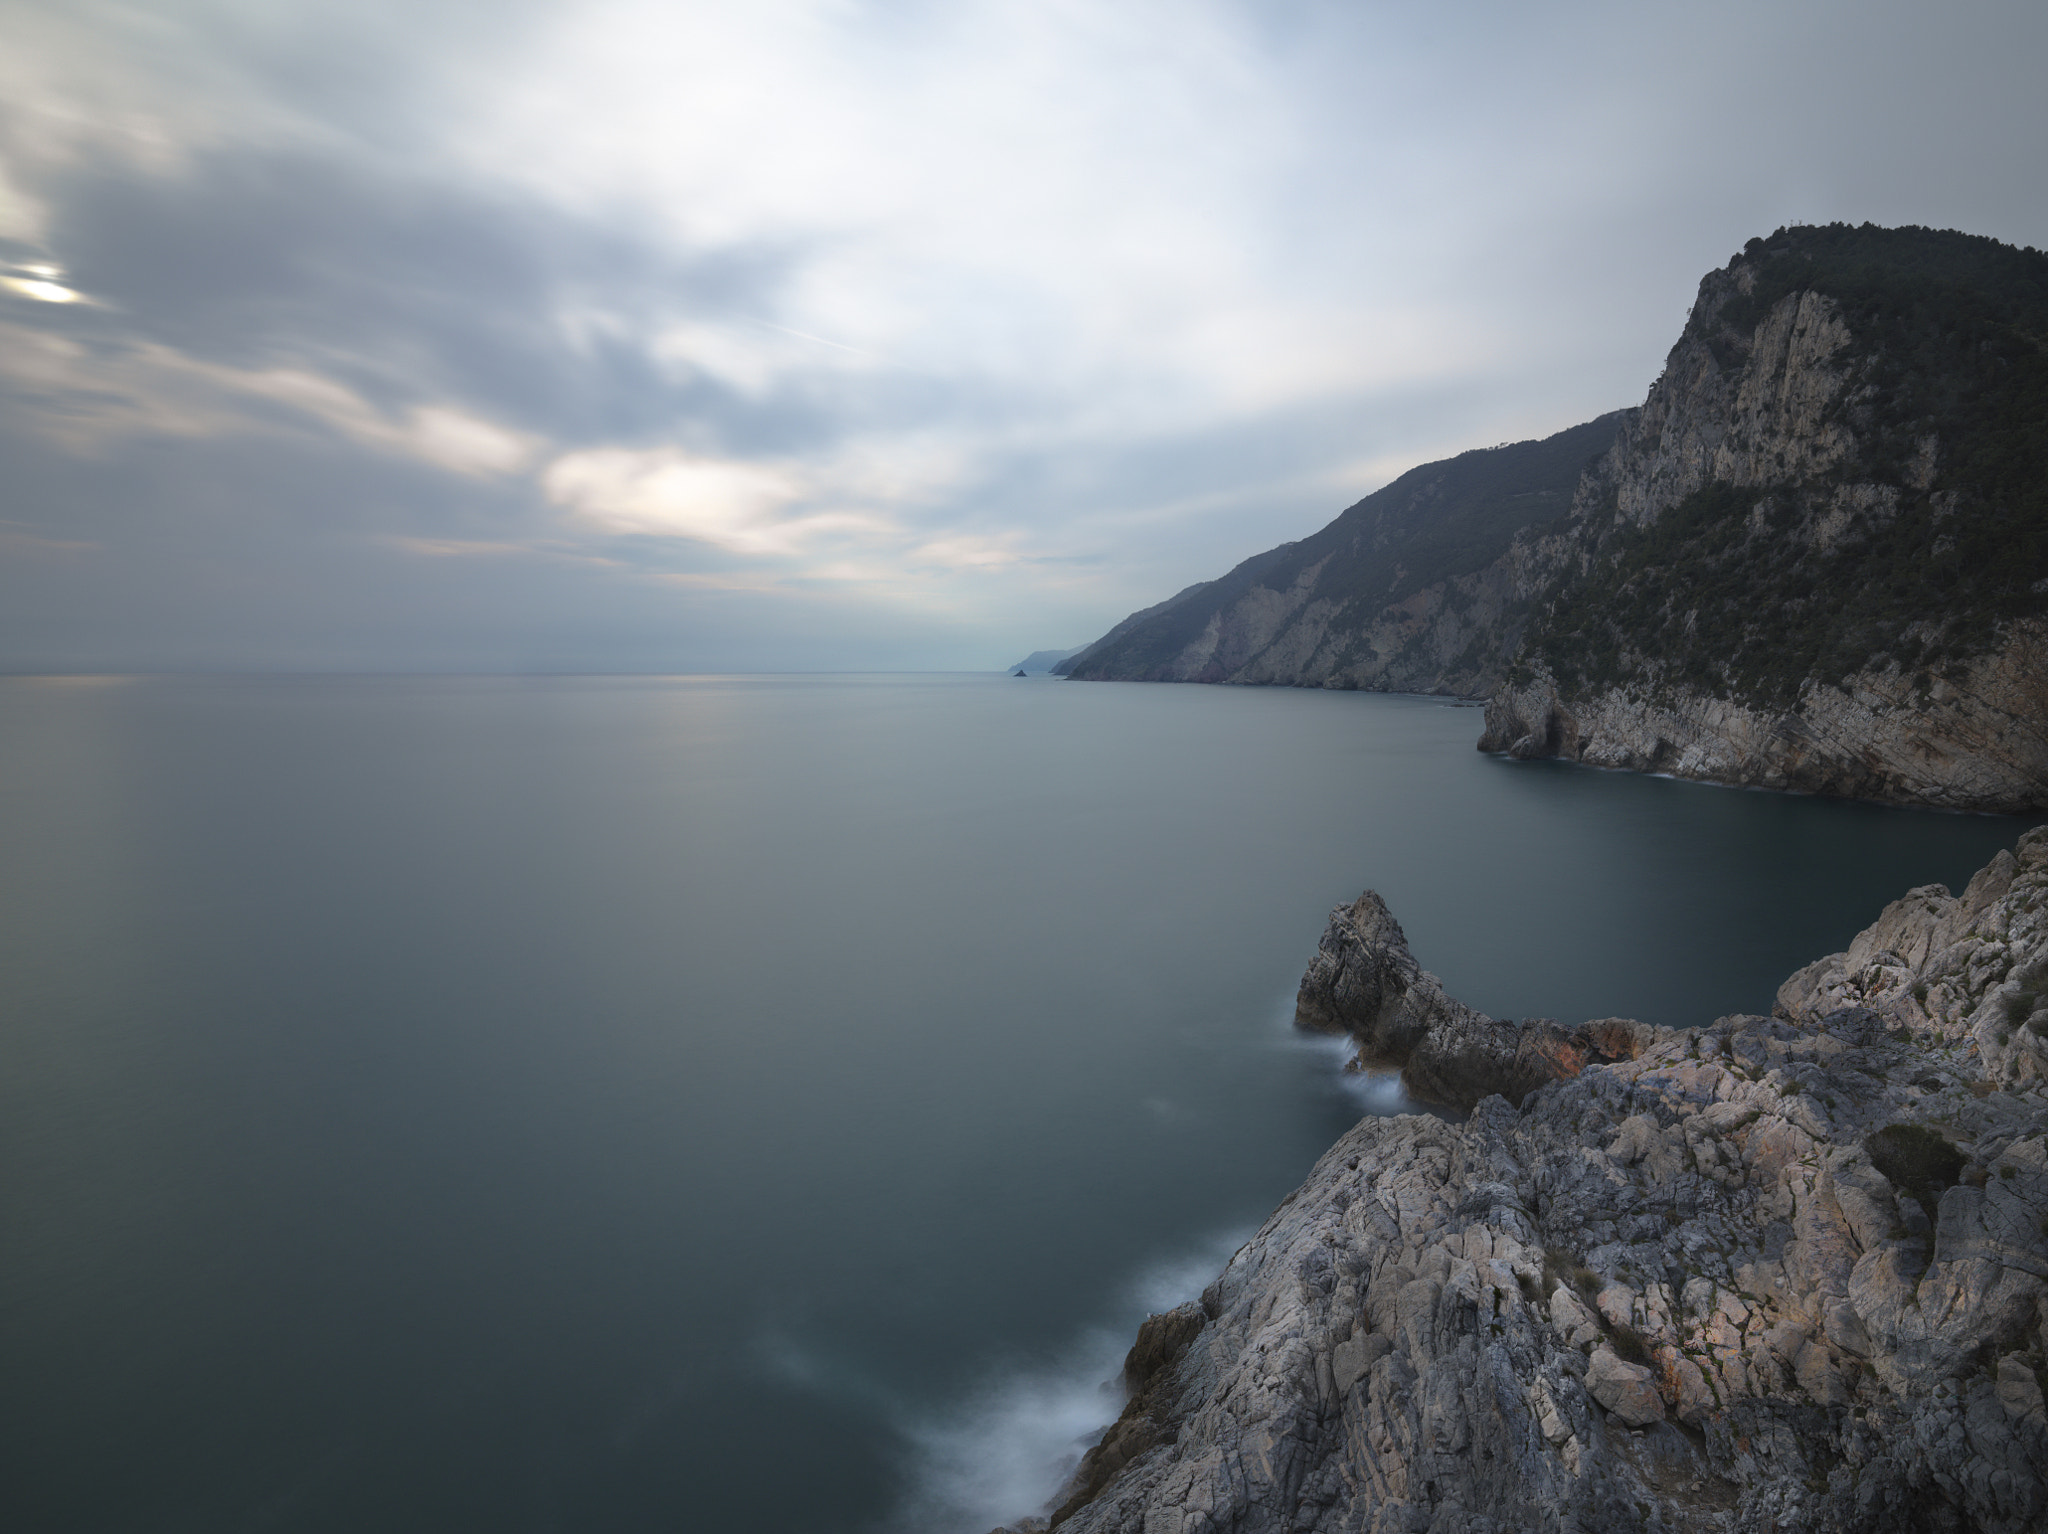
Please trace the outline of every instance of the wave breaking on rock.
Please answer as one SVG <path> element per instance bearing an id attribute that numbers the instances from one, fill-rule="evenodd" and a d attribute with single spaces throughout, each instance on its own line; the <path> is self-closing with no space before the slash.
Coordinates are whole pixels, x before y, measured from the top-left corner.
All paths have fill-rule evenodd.
<path id="1" fill-rule="evenodd" d="M 1125 1365 L 1126 1406 L 1036 1527 L 1086 1534 L 1486 1534 L 1502 1530 L 2038 1530 L 2048 1515 L 2048 827 L 1999 857 L 1959 897 L 1932 885 L 1895 902 L 1852 946 L 1789 979 L 1773 1016 L 1731 1016 L 1694 1032 L 1611 1019 L 1574 1028 L 1491 1019 L 1459 1004 L 1419 964 L 1376 894 L 1338 910 L 1300 990 L 1303 1024 L 1356 1037 L 1367 1062 L 1399 1067 L 1412 1095 L 1471 1110 L 1462 1124 L 1419 1115 L 1361 1120 L 1195 1301 L 1147 1321 Z"/>

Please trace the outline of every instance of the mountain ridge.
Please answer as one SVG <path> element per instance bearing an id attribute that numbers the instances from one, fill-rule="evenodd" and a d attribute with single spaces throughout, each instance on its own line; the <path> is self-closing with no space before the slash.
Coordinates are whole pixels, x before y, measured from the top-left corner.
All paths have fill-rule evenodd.
<path id="1" fill-rule="evenodd" d="M 1122 623 L 1060 668 L 1077 679 L 1178 680 L 1436 693 L 1490 700 L 1482 748 L 1760 786 L 1974 810 L 2015 811 L 2048 806 L 2048 255 L 1950 231 L 1839 225 L 1777 230 L 1710 273 L 1645 403 L 1544 439 L 1422 465 L 1356 504 L 1312 537 L 1265 552 Z M 1486 482 L 1478 498 L 1453 493 L 1477 470 Z M 1565 453 L 1593 448 L 1568 477 Z"/>
<path id="2" fill-rule="evenodd" d="M 1493 617 L 1505 603 L 1485 589 L 1484 572 L 1509 552 L 1515 533 L 1564 515 L 1585 466 L 1611 444 L 1627 412 L 1614 412 L 1548 437 L 1467 452 L 1413 469 L 1352 505 L 1318 533 L 1254 555 L 1215 580 L 1192 585 L 1157 606 L 1133 614 L 1058 668 L 1061 674 L 1081 679 L 1249 682 L 1483 695 L 1504 672 L 1506 657 L 1472 652 L 1461 612 Z"/>

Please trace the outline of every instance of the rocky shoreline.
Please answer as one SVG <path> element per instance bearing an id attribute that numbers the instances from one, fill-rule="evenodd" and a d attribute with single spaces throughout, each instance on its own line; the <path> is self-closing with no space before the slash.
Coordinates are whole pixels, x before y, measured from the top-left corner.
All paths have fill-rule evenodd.
<path id="1" fill-rule="evenodd" d="M 2048 322 L 2048 257 L 1952 231 L 1834 226 L 1778 230 L 1703 277 L 1690 315 L 1642 403 L 1544 440 L 1482 449 L 1409 471 L 1304 540 L 1269 550 L 1122 623 L 1057 669 L 1078 679 L 1201 682 L 1414 692 L 1488 700 L 1482 749 L 1719 782 L 2005 814 L 2048 807 L 2048 509 L 2042 495 L 2048 375 L 2039 338 Z"/>
<path id="2" fill-rule="evenodd" d="M 1491 1534 L 1513 1530 L 2032 1530 L 2048 1521 L 2048 827 L 1995 858 L 1959 896 L 1932 885 L 1900 898 L 1849 947 L 1787 980 L 1772 1016 L 1730 1016 L 1694 1032 L 1613 1019 L 1576 1026 L 1491 1019 L 1455 1001 L 1415 960 L 1393 915 L 1372 892 L 1335 912 L 1297 1003 L 1302 1025 L 1352 1035 L 1363 1064 L 1399 1070 L 1411 1095 L 1470 1112 L 1461 1124 L 1419 1115 L 1366 1119 L 1342 1137 L 1198 1300 L 1145 1322 L 1124 1369 L 1129 1405 L 1086 1457 L 1049 1518 L 1015 1526 L 1083 1534 Z"/>
<path id="3" fill-rule="evenodd" d="M 1793 709 L 1762 708 L 1692 688 L 1671 685 L 1656 691 L 1625 686 L 1568 699 L 1547 674 L 1489 697 L 1479 749 L 1520 758 L 1561 758 L 1599 767 L 1651 772 L 1736 786 L 1809 792 L 1899 804 L 1986 813 L 2023 813 L 2040 807 L 2048 777 L 2048 734 L 2044 734 L 2043 678 L 2048 676 L 2048 626 L 2023 621 L 2010 626 L 1998 647 L 1924 683 L 1896 667 L 1809 687 Z"/>

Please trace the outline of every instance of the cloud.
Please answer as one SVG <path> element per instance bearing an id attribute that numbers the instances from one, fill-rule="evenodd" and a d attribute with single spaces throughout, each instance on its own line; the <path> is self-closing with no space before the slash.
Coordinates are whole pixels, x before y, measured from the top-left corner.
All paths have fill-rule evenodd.
<path id="1" fill-rule="evenodd" d="M 0 262 L 0 290 L 18 297 L 45 303 L 71 304 L 86 301 L 86 296 L 62 283 L 63 269 L 53 262 Z"/>
<path id="2" fill-rule="evenodd" d="M 612 532 L 693 538 L 741 553 L 783 553 L 840 524 L 832 517 L 785 517 L 781 514 L 805 492 L 786 472 L 749 463 L 700 459 L 667 448 L 644 451 L 602 449 L 566 454 L 548 466 L 542 480 L 549 497 L 594 525 Z"/>
<path id="3" fill-rule="evenodd" d="M 0 367 L 14 550 L 77 545 L 79 574 L 49 632 L 116 634 L 146 661 L 149 611 L 196 632 L 240 602 L 247 632 L 342 614 L 291 654 L 317 654 L 353 613 L 407 611 L 423 655 L 476 656 L 463 624 L 536 636 L 504 653 L 787 659 L 799 634 L 836 662 L 871 636 L 918 634 L 932 665 L 1081 642 L 1133 609 L 1314 526 L 1394 472 L 1467 446 L 1547 432 L 1641 397 L 1704 269 L 1788 217 L 1934 222 L 2048 244 L 2047 109 L 2027 72 L 2048 41 L 2039 7 L 1735 3 L 1704 33 L 1676 13 L 1609 2 L 1454 10 L 1236 1 L 766 0 L 745 7 L 666 0 L 305 0 L 295 5 L 0 2 Z M 127 561 L 165 571 L 149 604 L 89 573 Z"/>
<path id="4" fill-rule="evenodd" d="M 388 441 L 393 446 L 452 472 L 480 475 L 508 475 L 524 467 L 536 453 L 537 443 L 530 437 L 448 406 L 414 406 L 396 426 L 376 420 L 354 428 L 368 441 Z"/>
<path id="5" fill-rule="evenodd" d="M 540 478 L 547 497 L 592 528 L 613 534 L 694 540 L 738 555 L 810 556 L 807 563 L 783 571 L 834 580 L 876 580 L 888 573 L 991 568 L 1018 562 L 1021 533 L 921 532 L 914 518 L 940 502 L 964 468 L 957 450 L 912 440 L 872 440 L 805 460 L 763 462 L 705 456 L 670 447 L 639 449 L 608 447 L 566 453 L 547 465 Z"/>
<path id="6" fill-rule="evenodd" d="M 147 342 L 103 347 L 0 320 L 0 383 L 47 432 L 76 452 L 104 451 L 112 438 L 133 435 L 207 438 L 320 428 L 373 451 L 407 456 L 459 475 L 500 476 L 515 473 L 535 457 L 537 440 L 449 405 L 414 405 L 392 413 L 333 379 L 297 368 L 244 369 L 197 359 L 169 347 Z"/>
<path id="7" fill-rule="evenodd" d="M 763 401 L 820 376 L 863 376 L 892 365 L 874 353 L 758 319 L 684 318 L 667 323 L 648 343 L 649 355 L 681 381 L 701 375 L 753 401 Z"/>

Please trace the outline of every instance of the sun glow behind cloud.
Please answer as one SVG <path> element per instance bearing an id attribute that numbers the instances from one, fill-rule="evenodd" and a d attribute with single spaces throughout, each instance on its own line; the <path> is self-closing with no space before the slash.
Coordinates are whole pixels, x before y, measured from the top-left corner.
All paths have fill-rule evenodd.
<path id="1" fill-rule="evenodd" d="M 20 276 L 0 272 L 0 287 L 17 295 L 41 302 L 56 303 L 72 303 L 80 301 L 83 297 L 80 293 L 44 276 L 32 275 Z"/>
<path id="2" fill-rule="evenodd" d="M 803 492 L 785 473 L 752 464 L 695 459 L 669 448 L 640 452 L 618 449 L 603 449 L 567 454 L 548 467 L 543 482 L 550 497 L 598 526 L 615 532 L 695 538 L 739 553 L 787 553 L 803 541 L 806 533 L 821 531 L 817 519 L 789 519 L 778 515 Z"/>

